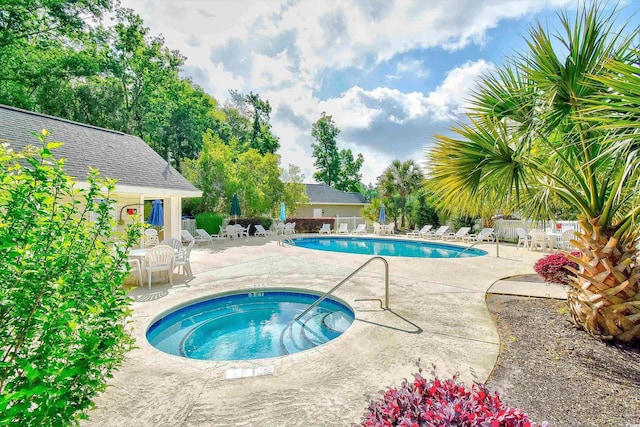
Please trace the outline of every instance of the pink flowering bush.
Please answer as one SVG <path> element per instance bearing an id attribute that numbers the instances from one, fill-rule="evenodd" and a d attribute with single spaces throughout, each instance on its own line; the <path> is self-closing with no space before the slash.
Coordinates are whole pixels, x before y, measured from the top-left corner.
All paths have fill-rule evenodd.
<path id="1" fill-rule="evenodd" d="M 564 284 L 569 284 L 570 278 L 573 276 L 570 271 L 565 268 L 565 266 L 570 266 L 578 270 L 578 265 L 574 262 L 569 260 L 565 254 L 561 253 L 554 253 L 538 260 L 534 266 L 536 273 L 543 278 L 545 282 L 548 282 Z M 570 252 L 573 257 L 580 257 L 580 252 Z"/>
<path id="2" fill-rule="evenodd" d="M 411 382 L 404 380 L 399 388 L 389 388 L 379 400 L 371 402 L 361 424 L 362 427 L 392 426 L 415 427 L 440 427 L 448 426 L 471 427 L 535 427 L 539 425 L 530 421 L 527 414 L 518 409 L 509 407 L 502 402 L 498 392 L 491 394 L 484 385 L 476 383 L 469 389 L 457 381 L 457 377 L 445 380 L 441 380 L 432 372 L 433 379 L 428 380 L 422 377 L 420 368 L 418 373 L 414 374 L 415 380 Z M 540 427 L 549 426 L 545 421 Z"/>

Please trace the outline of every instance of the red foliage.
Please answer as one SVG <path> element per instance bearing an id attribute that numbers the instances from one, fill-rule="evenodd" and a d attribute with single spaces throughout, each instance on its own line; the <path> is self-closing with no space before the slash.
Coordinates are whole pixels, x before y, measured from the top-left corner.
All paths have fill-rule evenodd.
<path id="1" fill-rule="evenodd" d="M 295 229 L 297 233 L 317 233 L 325 222 L 331 224 L 331 229 L 334 230 L 335 217 L 325 217 L 317 218 L 299 217 L 297 218 L 287 218 L 285 222 L 296 222 L 296 226 Z"/>
<path id="2" fill-rule="evenodd" d="M 564 267 L 568 265 L 578 270 L 578 265 L 574 262 L 569 260 L 565 254 L 561 253 L 554 253 L 538 260 L 534 266 L 536 273 L 543 278 L 545 282 L 568 284 L 573 275 Z M 580 252 L 570 252 L 573 257 L 580 257 Z"/>
<path id="3" fill-rule="evenodd" d="M 502 402 L 498 392 L 491 394 L 484 385 L 476 383 L 469 389 L 465 388 L 464 384 L 458 383 L 456 377 L 442 381 L 433 374 L 433 379 L 427 380 L 421 376 L 421 369 L 412 382 L 403 381 L 400 387 L 388 389 L 380 400 L 371 402 L 361 424 L 364 427 L 384 426 L 423 427 L 457 426 L 464 427 L 486 426 L 497 427 L 534 427 L 539 425 L 529 420 L 528 415 L 518 409 L 509 407 Z M 541 426 L 548 426 L 545 421 Z"/>

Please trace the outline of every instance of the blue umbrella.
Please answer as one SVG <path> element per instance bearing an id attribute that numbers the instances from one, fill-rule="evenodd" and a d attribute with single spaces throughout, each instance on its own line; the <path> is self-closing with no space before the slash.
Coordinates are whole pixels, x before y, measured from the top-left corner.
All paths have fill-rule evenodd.
<path id="1" fill-rule="evenodd" d="M 162 200 L 157 199 L 152 202 L 152 209 L 150 214 L 146 221 L 148 223 L 153 226 L 164 226 L 164 218 L 163 205 Z"/>
<path id="2" fill-rule="evenodd" d="M 281 203 L 280 212 L 280 219 L 283 223 L 285 221 L 286 217 L 285 203 L 283 202 Z"/>
<path id="3" fill-rule="evenodd" d="M 381 204 L 379 218 L 380 223 L 385 223 L 386 221 L 385 207 L 383 202 L 383 204 Z"/>
<path id="4" fill-rule="evenodd" d="M 241 215 L 241 211 L 239 201 L 236 193 L 233 196 L 230 212 L 230 215 L 232 215 L 236 217 Z"/>

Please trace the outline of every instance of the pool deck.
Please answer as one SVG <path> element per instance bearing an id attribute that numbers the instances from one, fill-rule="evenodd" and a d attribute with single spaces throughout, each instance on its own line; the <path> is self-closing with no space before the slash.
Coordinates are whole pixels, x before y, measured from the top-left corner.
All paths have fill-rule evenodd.
<path id="1" fill-rule="evenodd" d="M 329 290 L 372 256 L 319 251 L 279 244 L 282 238 L 251 237 L 247 239 L 217 241 L 193 251 L 191 263 L 195 278 L 185 284 L 183 276 L 174 276 L 174 286 L 159 284 L 133 289 L 133 332 L 137 347 L 110 381 L 107 391 L 96 399 L 97 407 L 82 424 L 88 426 L 348 426 L 359 421 L 370 400 L 379 396 L 378 391 L 411 377 L 418 359 L 427 373 L 435 366 L 439 377 L 448 377 L 457 372 L 464 383 L 486 380 L 496 362 L 500 347 L 499 337 L 485 303 L 486 292 L 496 283 L 496 293 L 517 293 L 522 282 L 506 280 L 497 285 L 500 279 L 533 273 L 533 264 L 545 254 L 500 243 L 498 258 L 494 242 L 476 246 L 489 252 L 488 256 L 450 259 L 388 257 L 390 280 L 390 310 L 382 310 L 376 301 L 358 301 L 362 299 L 384 298 L 384 270 L 381 262 L 373 262 L 334 293 L 353 307 L 357 318 L 344 334 L 327 344 L 300 353 L 276 358 L 248 361 L 203 361 L 183 359 L 163 353 L 150 346 L 145 338 L 145 330 L 158 315 L 188 301 L 227 291 L 240 290 L 258 291 L 267 288 L 309 289 L 321 292 Z M 229 369 L 273 367 L 273 374 L 225 380 Z"/>

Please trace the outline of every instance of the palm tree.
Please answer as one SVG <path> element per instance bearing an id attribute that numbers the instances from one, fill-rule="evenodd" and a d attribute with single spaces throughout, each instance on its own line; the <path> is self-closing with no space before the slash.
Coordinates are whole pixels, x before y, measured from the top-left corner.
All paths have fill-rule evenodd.
<path id="1" fill-rule="evenodd" d="M 548 207 L 558 200 L 579 210 L 580 229 L 573 243 L 581 252 L 580 258 L 572 258 L 580 265 L 567 302 L 576 323 L 595 335 L 625 341 L 640 339 L 640 304 L 638 255 L 639 173 L 639 118 L 640 80 L 637 75 L 638 51 L 631 45 L 639 33 L 638 29 L 614 28 L 617 11 L 606 13 L 597 5 L 577 11 L 573 20 L 565 13 L 558 14 L 562 30 L 554 36 L 539 24 L 530 30 L 527 52 L 508 59 L 506 64 L 484 78 L 474 94 L 468 123 L 454 126 L 455 137 L 437 136 L 429 161 L 429 173 L 441 207 L 451 204 L 463 205 L 470 212 L 478 211 L 483 202 L 518 208 L 533 218 L 543 218 L 549 215 Z"/>
<path id="2" fill-rule="evenodd" d="M 410 195 L 421 188 L 425 179 L 419 168 L 413 160 L 409 160 L 402 162 L 399 160 L 394 160 L 384 171 L 382 175 L 378 178 L 378 184 L 382 197 L 386 199 L 394 199 L 396 205 L 399 211 L 401 219 L 401 223 L 400 227 L 404 229 L 404 223 L 408 208 L 407 204 L 407 200 Z"/>

